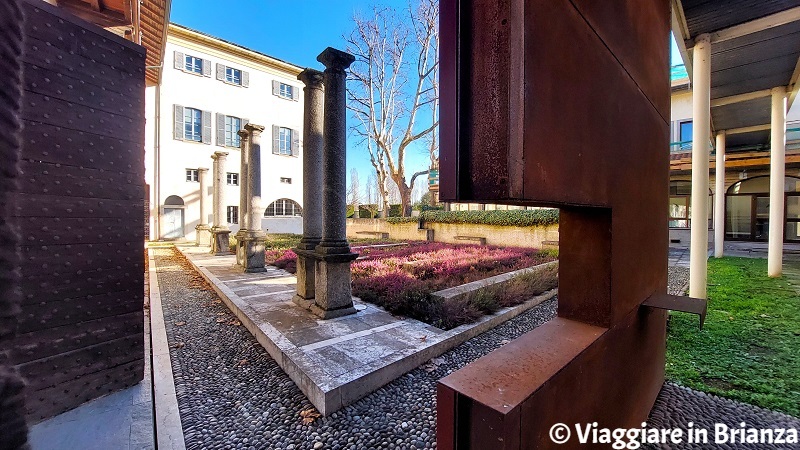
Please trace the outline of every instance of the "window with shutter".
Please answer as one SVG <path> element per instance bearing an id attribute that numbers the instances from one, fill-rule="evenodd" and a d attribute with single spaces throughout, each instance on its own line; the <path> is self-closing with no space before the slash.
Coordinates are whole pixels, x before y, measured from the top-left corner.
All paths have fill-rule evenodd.
<path id="1" fill-rule="evenodd" d="M 229 116 L 224 116 L 224 145 L 231 147 L 240 147 L 240 139 L 238 132 L 242 127 L 243 121 L 237 117 Z"/>
<path id="2" fill-rule="evenodd" d="M 175 69 L 184 70 L 185 58 L 183 53 L 178 51 L 174 51 L 174 67 Z"/>
<path id="3" fill-rule="evenodd" d="M 211 75 L 211 61 L 209 60 L 203 59 L 202 62 L 202 70 L 203 76 L 208 77 L 212 76 Z"/>
<path id="4" fill-rule="evenodd" d="M 217 137 L 216 141 L 216 145 L 221 146 L 226 146 L 226 136 L 225 132 L 226 122 L 226 117 L 224 114 L 216 113 L 216 133 Z"/>
<path id="5" fill-rule="evenodd" d="M 203 111 L 193 108 L 181 108 L 183 111 L 183 140 L 200 142 L 202 139 Z M 176 116 L 177 114 L 177 107 L 176 109 Z"/>
<path id="6" fill-rule="evenodd" d="M 226 66 L 222 64 L 218 63 L 216 65 L 216 79 L 221 81 L 225 81 L 225 78 Z"/>
<path id="7" fill-rule="evenodd" d="M 211 144 L 211 137 L 212 133 L 211 130 L 212 126 L 211 121 L 211 111 L 202 111 L 202 142 L 205 144 Z"/>
<path id="8" fill-rule="evenodd" d="M 292 97 L 291 97 L 293 101 L 299 101 L 299 98 L 300 88 L 296 87 L 295 86 L 292 90 Z"/>
<path id="9" fill-rule="evenodd" d="M 249 87 L 249 72 L 245 71 L 242 71 L 241 74 L 241 85 L 244 87 Z"/>
<path id="10" fill-rule="evenodd" d="M 174 139 L 179 140 L 184 140 L 184 107 L 180 105 L 174 104 Z"/>
<path id="11" fill-rule="evenodd" d="M 276 96 L 278 96 L 279 95 L 280 83 L 278 80 L 273 80 L 272 83 L 272 94 Z"/>
<path id="12" fill-rule="evenodd" d="M 275 154 L 280 154 L 280 127 L 276 125 L 272 125 L 272 134 L 273 140 L 272 153 Z"/>
<path id="13" fill-rule="evenodd" d="M 291 129 L 282 126 L 279 130 L 279 154 L 284 155 L 292 155 L 293 134 Z"/>
<path id="14" fill-rule="evenodd" d="M 292 129 L 291 131 L 290 129 L 292 141 L 291 146 L 291 156 L 299 156 L 300 146 L 299 140 L 300 134 L 297 130 Z"/>

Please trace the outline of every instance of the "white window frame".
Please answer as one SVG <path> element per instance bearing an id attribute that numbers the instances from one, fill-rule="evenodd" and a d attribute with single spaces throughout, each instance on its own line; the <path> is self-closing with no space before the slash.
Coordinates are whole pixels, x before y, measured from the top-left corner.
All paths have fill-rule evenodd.
<path id="1" fill-rule="evenodd" d="M 232 147 L 240 147 L 240 137 L 237 132 L 242 129 L 242 119 L 238 117 L 226 115 L 224 120 L 225 122 L 225 146 Z M 238 121 L 238 128 L 235 130 L 233 130 L 234 125 L 234 121 Z"/>
<path id="2" fill-rule="evenodd" d="M 184 141 L 203 142 L 203 111 L 195 108 L 188 107 L 184 107 Z"/>
<path id="3" fill-rule="evenodd" d="M 225 69 L 225 81 L 228 83 L 237 85 L 242 86 L 242 73 L 241 69 L 237 69 L 232 67 L 226 66 Z M 238 79 L 237 77 L 238 74 Z"/>
<path id="4" fill-rule="evenodd" d="M 199 182 L 199 173 L 198 169 L 186 169 L 186 182 Z"/>
<path id="5" fill-rule="evenodd" d="M 287 184 L 292 184 L 292 178 L 288 177 L 280 177 L 280 183 Z"/>
<path id="6" fill-rule="evenodd" d="M 203 59 L 189 54 L 184 54 L 184 71 L 190 73 L 191 73 L 203 76 L 204 72 L 204 66 L 203 68 L 204 61 Z"/>
<path id="7" fill-rule="evenodd" d="M 239 177 L 239 173 L 231 172 L 227 172 L 226 175 L 226 184 L 230 186 L 239 186 L 240 184 Z"/>
<path id="8" fill-rule="evenodd" d="M 265 210 L 264 217 L 298 217 L 302 216 L 302 207 L 296 202 L 290 199 L 282 198 L 284 199 L 279 199 L 271 203 Z M 290 208 L 287 215 L 287 204 Z"/>
<path id="9" fill-rule="evenodd" d="M 231 205 L 226 207 L 226 220 L 228 224 L 239 224 L 239 207 Z"/>
<path id="10" fill-rule="evenodd" d="M 281 82 L 279 86 L 279 96 L 283 98 L 289 99 L 293 99 L 293 96 L 295 87 L 286 83 Z"/>
<path id="11" fill-rule="evenodd" d="M 279 155 L 293 156 L 292 155 L 293 129 L 285 127 L 280 127 L 279 132 Z"/>

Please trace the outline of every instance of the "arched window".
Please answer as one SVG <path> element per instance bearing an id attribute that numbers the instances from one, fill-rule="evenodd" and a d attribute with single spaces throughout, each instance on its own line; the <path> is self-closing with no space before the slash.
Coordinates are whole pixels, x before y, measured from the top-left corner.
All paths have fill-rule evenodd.
<path id="1" fill-rule="evenodd" d="M 764 241 L 768 240 L 770 212 L 770 176 L 757 176 L 738 181 L 729 187 L 726 197 L 726 239 Z M 800 178 L 790 176 L 786 176 L 784 180 L 785 204 L 785 221 L 784 226 L 785 240 L 791 242 L 800 241 Z"/>
<path id="2" fill-rule="evenodd" d="M 164 204 L 166 206 L 184 206 L 185 204 L 183 199 L 179 196 L 174 195 L 170 195 L 165 199 Z"/>
<path id="3" fill-rule="evenodd" d="M 266 217 L 295 216 L 302 216 L 302 209 L 298 203 L 289 199 L 279 199 L 269 205 L 266 209 L 264 215 Z"/>

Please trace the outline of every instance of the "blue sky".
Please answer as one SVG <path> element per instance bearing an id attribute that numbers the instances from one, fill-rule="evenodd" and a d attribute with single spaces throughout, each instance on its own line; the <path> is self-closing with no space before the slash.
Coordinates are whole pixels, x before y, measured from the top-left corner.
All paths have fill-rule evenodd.
<path id="1" fill-rule="evenodd" d="M 172 0 L 171 21 L 253 49 L 304 67 L 322 68 L 315 58 L 327 46 L 343 49 L 347 46 L 342 37 L 353 29 L 353 17 L 356 12 L 369 12 L 376 0 L 302 0 L 291 2 L 272 0 L 241 0 L 231 1 L 209 0 Z M 369 162 L 366 148 L 354 139 L 350 139 L 348 147 L 348 175 L 351 168 L 356 168 L 359 173 L 360 183 L 363 190 L 368 176 L 374 170 Z M 407 178 L 416 171 L 427 169 L 429 159 L 423 148 L 414 148 L 409 150 L 406 161 Z M 380 4 L 400 9 L 407 8 L 408 0 L 380 0 Z M 682 64 L 673 38 L 672 43 L 672 65 Z"/>

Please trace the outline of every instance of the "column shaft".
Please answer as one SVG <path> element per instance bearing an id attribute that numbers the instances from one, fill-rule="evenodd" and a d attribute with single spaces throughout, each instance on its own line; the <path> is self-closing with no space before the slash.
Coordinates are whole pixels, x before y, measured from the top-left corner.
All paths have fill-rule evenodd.
<path id="1" fill-rule="evenodd" d="M 725 131 L 716 134 L 715 184 L 714 203 L 714 253 L 716 258 L 721 258 L 724 252 L 725 220 L 725 162 L 726 140 Z"/>
<path id="2" fill-rule="evenodd" d="M 208 185 L 208 168 L 198 168 L 199 187 L 200 193 L 199 198 L 200 214 L 199 225 L 208 225 L 208 207 L 207 203 Z"/>
<path id="3" fill-rule="evenodd" d="M 711 47 L 709 35 L 705 34 L 698 37 L 694 48 L 693 69 L 693 133 L 692 166 L 691 225 L 690 261 L 690 284 L 689 295 L 696 298 L 706 298 L 707 284 L 708 228 L 707 218 L 708 212 L 709 162 L 710 118 L 710 101 Z"/>
<path id="4" fill-rule="evenodd" d="M 768 243 L 768 277 L 781 277 L 782 267 L 784 228 L 785 173 L 786 114 L 786 90 L 782 87 L 772 88 L 771 129 L 770 180 L 769 226 Z"/>
<path id="5" fill-rule="evenodd" d="M 250 134 L 244 129 L 238 131 L 240 138 L 240 162 L 239 187 L 240 191 L 239 214 L 239 220 L 240 230 L 246 230 L 249 228 L 248 183 L 247 185 L 249 166 L 249 144 Z"/>
<path id="6" fill-rule="evenodd" d="M 246 183 L 247 194 L 250 200 L 247 203 L 249 220 L 247 221 L 249 231 L 259 232 L 262 231 L 262 219 L 264 211 L 262 206 L 261 197 L 262 193 L 261 170 L 261 137 L 264 127 L 259 125 L 247 124 L 246 128 L 250 135 L 250 140 L 248 148 L 248 169 Z"/>
<path id="7" fill-rule="evenodd" d="M 211 157 L 215 159 L 213 186 L 214 200 L 214 227 L 224 229 L 228 229 L 226 216 L 224 191 L 225 181 L 225 164 L 228 153 L 218 151 Z"/>

